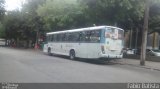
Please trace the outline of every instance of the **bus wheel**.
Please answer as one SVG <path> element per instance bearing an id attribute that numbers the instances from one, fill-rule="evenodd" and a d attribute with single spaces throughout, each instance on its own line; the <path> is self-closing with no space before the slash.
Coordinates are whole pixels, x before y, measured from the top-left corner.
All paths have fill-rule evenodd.
<path id="1" fill-rule="evenodd" d="M 75 52 L 76 51 L 72 50 L 70 51 L 70 55 L 69 55 L 71 60 L 74 60 L 75 58 Z"/>
<path id="2" fill-rule="evenodd" d="M 52 56 L 51 49 L 52 48 L 48 48 L 48 55 L 51 56 Z"/>

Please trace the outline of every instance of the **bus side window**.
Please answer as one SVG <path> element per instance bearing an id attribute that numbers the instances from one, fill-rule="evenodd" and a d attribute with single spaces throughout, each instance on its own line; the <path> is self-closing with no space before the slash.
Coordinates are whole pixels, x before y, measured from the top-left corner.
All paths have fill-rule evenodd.
<path id="1" fill-rule="evenodd" d="M 63 34 L 58 34 L 58 39 L 57 37 L 58 41 L 58 42 L 62 42 L 62 38 Z"/>
<path id="2" fill-rule="evenodd" d="M 90 35 L 91 35 L 90 31 L 83 31 L 85 32 L 80 32 L 79 39 L 80 37 L 80 42 L 90 42 Z"/>
<path id="3" fill-rule="evenodd" d="M 86 42 L 90 42 L 91 31 L 86 31 L 85 34 L 85 40 Z"/>
<path id="4" fill-rule="evenodd" d="M 66 34 L 64 34 L 66 33 L 62 34 L 62 41 L 66 41 Z"/>
<path id="5" fill-rule="evenodd" d="M 60 34 L 57 34 L 57 42 L 61 41 L 60 40 Z"/>
<path id="6" fill-rule="evenodd" d="M 95 43 L 100 42 L 100 30 L 94 30 L 92 32 L 91 30 L 91 35 L 90 39 L 91 37 L 91 42 L 95 42 L 93 43 L 97 42 Z"/>
<path id="7" fill-rule="evenodd" d="M 69 33 L 66 33 L 65 36 L 65 41 L 69 42 Z"/>
<path id="8" fill-rule="evenodd" d="M 80 32 L 80 36 L 79 39 L 80 37 L 80 42 L 85 42 L 85 38 L 86 38 L 85 32 Z"/>
<path id="9" fill-rule="evenodd" d="M 54 34 L 54 42 L 58 41 L 57 40 L 57 34 Z"/>
<path id="10" fill-rule="evenodd" d="M 79 32 L 79 42 L 83 41 L 82 40 L 82 32 Z"/>
<path id="11" fill-rule="evenodd" d="M 55 41 L 54 40 L 54 35 L 51 35 L 51 42 Z"/>
<path id="12" fill-rule="evenodd" d="M 72 40 L 72 36 L 70 32 L 68 35 L 68 41 L 71 42 Z"/>
<path id="13" fill-rule="evenodd" d="M 77 38 L 77 42 L 80 42 L 81 32 L 77 32 L 78 37 Z"/>
<path id="14" fill-rule="evenodd" d="M 72 33 L 72 41 L 75 42 L 79 41 L 79 32 L 76 32 Z"/>
<path id="15" fill-rule="evenodd" d="M 63 34 L 59 34 L 59 42 L 62 42 L 63 40 Z"/>

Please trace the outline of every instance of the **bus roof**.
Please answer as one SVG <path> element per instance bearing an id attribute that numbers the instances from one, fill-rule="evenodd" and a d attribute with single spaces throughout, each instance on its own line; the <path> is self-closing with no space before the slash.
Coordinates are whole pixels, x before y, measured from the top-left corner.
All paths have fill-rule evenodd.
<path id="1" fill-rule="evenodd" d="M 70 32 L 77 32 L 84 31 L 95 30 L 103 28 L 108 28 L 106 27 L 111 28 L 116 28 L 122 30 L 124 29 L 122 29 L 117 27 L 111 26 L 94 26 L 96 27 L 91 27 L 83 28 L 75 29 L 62 31 L 51 32 L 47 33 L 47 35 L 56 34 Z"/>
<path id="2" fill-rule="evenodd" d="M 0 41 L 4 41 L 5 39 L 0 38 Z"/>

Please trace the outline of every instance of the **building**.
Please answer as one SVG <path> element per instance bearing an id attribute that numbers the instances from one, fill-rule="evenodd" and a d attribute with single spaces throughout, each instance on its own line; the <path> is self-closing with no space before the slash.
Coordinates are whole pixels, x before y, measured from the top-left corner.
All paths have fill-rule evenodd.
<path id="1" fill-rule="evenodd" d="M 125 48 L 129 48 L 134 49 L 141 48 L 142 36 L 141 34 L 143 33 L 139 30 L 129 30 L 125 32 Z"/>
<path id="2" fill-rule="evenodd" d="M 150 49 L 160 49 L 160 36 L 159 32 L 152 32 L 154 33 L 149 33 L 147 39 L 147 48 Z"/>
<path id="3" fill-rule="evenodd" d="M 141 47 L 142 41 L 142 31 L 140 30 L 129 30 L 125 32 L 125 48 L 138 49 L 142 48 Z M 156 30 L 158 31 L 153 31 L 149 33 L 148 32 L 147 41 L 147 48 L 150 49 L 160 49 L 160 31 Z"/>

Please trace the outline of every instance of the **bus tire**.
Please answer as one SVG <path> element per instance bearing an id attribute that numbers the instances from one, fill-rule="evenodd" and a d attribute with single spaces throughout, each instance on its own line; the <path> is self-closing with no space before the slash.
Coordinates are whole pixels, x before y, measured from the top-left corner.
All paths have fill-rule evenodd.
<path id="1" fill-rule="evenodd" d="M 48 55 L 51 56 L 52 56 L 51 49 L 52 48 L 48 48 Z"/>
<path id="2" fill-rule="evenodd" d="M 71 60 L 74 60 L 76 56 L 74 55 L 76 55 L 74 50 L 72 50 L 74 49 L 70 50 L 69 56 Z"/>

